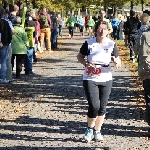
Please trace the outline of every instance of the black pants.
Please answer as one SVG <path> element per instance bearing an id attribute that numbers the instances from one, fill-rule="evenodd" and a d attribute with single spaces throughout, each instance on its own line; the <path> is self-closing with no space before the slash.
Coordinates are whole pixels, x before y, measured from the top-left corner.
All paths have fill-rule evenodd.
<path id="1" fill-rule="evenodd" d="M 26 54 L 12 54 L 12 67 L 14 67 L 14 60 L 16 55 L 16 78 L 19 78 L 20 77 L 20 73 L 22 70 L 22 65 L 25 55 Z"/>
<path id="2" fill-rule="evenodd" d="M 88 105 L 89 105 L 88 110 L 88 114 L 87 114 L 89 118 L 96 118 L 98 116 L 103 116 L 106 112 L 106 104 L 107 106 L 109 96 L 111 92 L 112 84 L 112 80 L 105 82 L 96 82 L 89 80 L 83 80 L 83 85 L 86 97 L 87 97 Z"/>
<path id="3" fill-rule="evenodd" d="M 80 25 L 79 27 L 81 34 L 83 32 L 84 26 Z"/>
<path id="4" fill-rule="evenodd" d="M 118 39 L 117 38 L 117 28 L 113 28 L 113 34 L 112 32 L 114 40 Z"/>
<path id="5" fill-rule="evenodd" d="M 130 58 L 134 58 L 135 56 L 133 49 L 133 47 L 136 43 L 135 34 L 129 34 L 128 36 L 128 40 L 130 51 Z"/>
<path id="6" fill-rule="evenodd" d="M 72 38 L 74 34 L 74 27 L 69 27 L 69 33 L 71 36 Z"/>
<path id="7" fill-rule="evenodd" d="M 147 79 L 143 81 L 143 86 L 145 94 L 146 108 L 146 120 L 149 126 L 150 126 L 150 79 Z"/>

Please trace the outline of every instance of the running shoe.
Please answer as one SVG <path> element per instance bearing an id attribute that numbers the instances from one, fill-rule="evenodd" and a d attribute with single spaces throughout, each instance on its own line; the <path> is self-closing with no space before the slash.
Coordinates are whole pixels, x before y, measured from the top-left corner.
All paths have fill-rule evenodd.
<path id="1" fill-rule="evenodd" d="M 94 132 L 94 139 L 97 141 L 103 141 L 104 140 L 102 135 L 101 132 L 95 131 Z"/>
<path id="2" fill-rule="evenodd" d="M 93 138 L 93 129 L 87 128 L 85 133 L 84 137 L 83 137 L 86 142 L 90 142 Z"/>

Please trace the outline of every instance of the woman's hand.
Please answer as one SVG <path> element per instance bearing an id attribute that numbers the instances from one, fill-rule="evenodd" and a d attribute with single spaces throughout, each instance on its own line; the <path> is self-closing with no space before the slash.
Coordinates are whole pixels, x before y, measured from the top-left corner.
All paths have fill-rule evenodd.
<path id="1" fill-rule="evenodd" d="M 92 71 L 91 72 L 96 70 L 96 66 L 91 62 L 90 62 L 85 66 L 89 69 L 88 70 Z"/>
<path id="2" fill-rule="evenodd" d="M 121 67 L 121 60 L 118 56 L 116 59 L 113 55 L 111 58 L 114 63 L 114 64 L 117 69 Z"/>

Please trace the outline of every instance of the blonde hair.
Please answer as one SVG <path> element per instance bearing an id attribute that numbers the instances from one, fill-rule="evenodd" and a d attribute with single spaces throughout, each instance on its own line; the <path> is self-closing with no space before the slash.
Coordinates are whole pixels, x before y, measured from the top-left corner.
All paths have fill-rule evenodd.
<path id="1" fill-rule="evenodd" d="M 149 17 L 150 17 L 147 13 L 143 13 L 140 18 L 141 24 L 144 25 L 148 24 L 150 19 Z"/>

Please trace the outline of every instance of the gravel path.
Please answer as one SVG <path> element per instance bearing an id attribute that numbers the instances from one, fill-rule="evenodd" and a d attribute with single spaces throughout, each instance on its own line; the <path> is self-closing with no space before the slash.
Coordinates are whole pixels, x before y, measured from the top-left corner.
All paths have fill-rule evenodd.
<path id="1" fill-rule="evenodd" d="M 77 32 L 74 40 L 69 40 L 66 29 L 64 34 L 60 41 L 61 45 L 60 49 L 52 53 L 47 52 L 45 51 L 41 56 L 41 58 L 38 63 L 34 65 L 34 71 L 36 74 L 28 77 L 22 74 L 23 78 L 8 85 L 1 85 L 0 90 L 0 134 L 0 150 L 52 150 L 50 149 L 59 150 L 150 150 L 148 139 L 146 138 L 147 124 L 142 120 L 140 120 L 140 115 L 137 108 L 136 99 L 134 91 L 135 84 L 132 83 L 133 81 L 131 74 L 125 66 L 123 65 L 121 69 L 117 70 L 112 67 L 114 79 L 112 91 L 109 102 L 107 112 L 106 119 L 102 129 L 105 141 L 99 142 L 84 143 L 81 139 L 85 131 L 86 123 L 87 102 L 82 87 L 82 78 L 83 66 L 77 62 L 76 56 L 81 45 L 87 37 L 83 38 L 80 38 Z M 5 88 L 5 91 L 1 90 Z"/>

